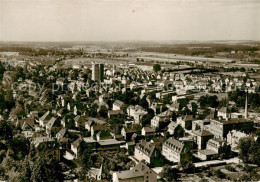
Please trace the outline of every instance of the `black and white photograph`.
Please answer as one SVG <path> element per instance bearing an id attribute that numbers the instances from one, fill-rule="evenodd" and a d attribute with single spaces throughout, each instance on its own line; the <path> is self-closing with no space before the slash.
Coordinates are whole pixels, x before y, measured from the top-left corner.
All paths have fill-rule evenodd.
<path id="1" fill-rule="evenodd" d="M 0 182 L 232 182 L 253 182 L 260 181 L 260 0 L 0 0 Z"/>

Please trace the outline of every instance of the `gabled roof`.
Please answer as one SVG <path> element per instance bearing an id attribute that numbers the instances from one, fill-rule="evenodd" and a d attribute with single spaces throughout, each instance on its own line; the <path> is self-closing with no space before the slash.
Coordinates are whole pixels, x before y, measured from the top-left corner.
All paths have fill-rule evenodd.
<path id="1" fill-rule="evenodd" d="M 40 120 L 43 121 L 46 119 L 50 112 L 51 111 L 47 111 L 41 118 L 40 116 Z"/>
<path id="2" fill-rule="evenodd" d="M 62 107 L 57 113 L 60 114 L 62 114 L 64 110 Z"/>
<path id="3" fill-rule="evenodd" d="M 101 124 L 97 124 L 92 126 L 93 130 L 98 131 L 105 130 L 106 128 L 106 126 Z"/>
<path id="4" fill-rule="evenodd" d="M 116 172 L 116 174 L 119 180 L 133 179 L 136 178 L 144 176 L 144 174 L 150 171 L 154 173 L 155 173 L 155 172 L 143 163 L 141 162 L 139 162 L 136 166 L 129 170 L 124 171 Z"/>
<path id="5" fill-rule="evenodd" d="M 171 121 L 169 125 L 166 127 L 173 129 L 175 129 L 178 125 L 179 124 L 173 121 Z"/>
<path id="6" fill-rule="evenodd" d="M 151 127 L 143 127 L 144 131 L 149 133 L 150 132 L 155 132 L 155 128 Z"/>
<path id="7" fill-rule="evenodd" d="M 180 152 L 181 154 L 184 148 L 184 143 L 180 142 L 180 141 L 173 138 L 169 138 L 168 140 L 163 143 L 163 145 L 164 145 L 170 148 L 176 152 L 180 154 Z"/>
<path id="8" fill-rule="evenodd" d="M 113 115 L 124 114 L 123 110 L 109 110 L 108 113 L 109 115 Z"/>
<path id="9" fill-rule="evenodd" d="M 24 129 L 28 126 L 28 127 L 33 128 L 34 128 L 34 123 L 35 125 L 34 120 L 33 118 L 26 118 L 21 120 L 20 119 L 19 124 L 21 124 L 21 128 Z"/>
<path id="10" fill-rule="evenodd" d="M 54 139 L 47 137 L 38 137 L 34 138 L 32 142 L 35 146 L 36 147 L 38 147 L 41 143 L 46 142 L 53 142 L 54 140 Z"/>
<path id="11" fill-rule="evenodd" d="M 234 137 L 239 138 L 245 137 L 249 136 L 247 134 L 240 131 L 234 130 L 233 130 L 229 132 L 233 138 Z"/>
<path id="12" fill-rule="evenodd" d="M 74 119 L 77 123 L 80 118 L 80 115 L 77 115 Z"/>
<path id="13" fill-rule="evenodd" d="M 149 157 L 151 157 L 153 153 L 155 150 L 155 144 L 151 142 L 148 142 L 144 140 L 142 141 L 136 145 L 136 148 L 143 152 L 145 154 Z"/>
<path id="14" fill-rule="evenodd" d="M 223 107 L 217 112 L 227 113 L 227 107 Z"/>
<path id="15" fill-rule="evenodd" d="M 193 116 L 191 115 L 186 115 L 184 118 L 185 121 L 189 121 L 194 120 Z"/>
<path id="16" fill-rule="evenodd" d="M 197 131 L 193 131 L 193 133 L 199 136 L 212 136 L 214 135 L 210 132 L 206 130 L 195 130 Z"/>
<path id="17" fill-rule="evenodd" d="M 93 122 L 97 124 L 102 124 L 102 125 L 106 123 L 105 121 L 98 118 L 94 118 L 90 117 L 86 118 L 85 116 L 80 118 L 88 120 L 87 121 L 87 123 L 89 123 Z"/>
<path id="18" fill-rule="evenodd" d="M 52 125 L 53 127 L 55 120 L 56 122 L 56 118 L 52 117 L 48 122 L 46 125 L 46 127 L 49 126 L 47 127 L 52 128 Z"/>
<path id="19" fill-rule="evenodd" d="M 121 100 L 116 100 L 113 104 L 117 105 L 117 106 L 121 107 L 125 105 L 124 102 L 120 101 Z"/>
<path id="20" fill-rule="evenodd" d="M 215 118 L 214 113 L 215 112 L 211 112 L 208 116 L 207 115 L 205 119 L 214 119 Z"/>
<path id="21" fill-rule="evenodd" d="M 96 103 L 99 107 L 104 106 L 105 106 L 108 110 L 109 106 L 106 102 L 102 101 L 104 102 L 99 102 L 99 100 L 95 100 L 94 103 L 95 105 Z"/>
<path id="22" fill-rule="evenodd" d="M 80 136 L 78 139 L 73 142 L 72 142 L 71 146 L 72 145 L 77 148 L 78 148 L 82 140 L 82 138 Z"/>
<path id="23" fill-rule="evenodd" d="M 141 130 L 141 128 L 139 128 L 139 125 L 132 125 L 132 127 L 127 127 L 125 126 L 121 129 L 124 129 L 126 133 L 131 133 L 140 132 Z"/>
<path id="24" fill-rule="evenodd" d="M 66 128 L 63 128 L 56 134 L 60 136 L 60 138 L 63 138 L 66 132 Z"/>

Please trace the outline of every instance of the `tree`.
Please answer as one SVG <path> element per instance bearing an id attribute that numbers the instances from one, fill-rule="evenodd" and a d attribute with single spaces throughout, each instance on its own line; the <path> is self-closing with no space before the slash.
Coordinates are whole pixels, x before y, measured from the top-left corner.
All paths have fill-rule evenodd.
<path id="1" fill-rule="evenodd" d="M 194 164 L 193 163 L 193 157 L 192 153 L 188 150 L 187 150 L 182 154 L 182 158 L 179 164 L 179 166 L 184 170 L 182 171 L 190 173 L 194 172 L 195 168 Z"/>
<path id="2" fill-rule="evenodd" d="M 21 175 L 20 176 L 20 181 L 29 182 L 31 177 L 31 171 L 32 173 L 30 166 L 29 160 L 27 156 L 26 157 L 23 162 L 22 167 L 23 169 L 21 170 L 23 170 Z"/>
<path id="3" fill-rule="evenodd" d="M 151 121 L 154 116 L 154 111 L 152 109 L 148 109 L 148 113 L 142 117 L 141 122 L 142 126 L 146 126 L 150 124 Z"/>
<path id="4" fill-rule="evenodd" d="M 93 162 L 92 163 L 91 156 L 91 150 L 87 150 L 89 149 L 85 150 L 84 150 L 82 154 L 81 153 L 80 157 L 81 160 L 80 160 L 82 167 L 86 170 L 88 170 Z"/>
<path id="5" fill-rule="evenodd" d="M 30 181 L 35 182 L 42 182 L 49 181 L 54 182 L 59 181 L 63 181 L 63 175 L 61 171 L 61 168 L 60 164 L 56 161 L 50 159 L 44 158 L 38 158 L 36 162 L 34 164 L 32 169 Z"/>
<path id="6" fill-rule="evenodd" d="M 200 103 L 200 107 L 203 108 L 210 107 L 217 108 L 219 105 L 218 97 L 216 95 L 212 96 L 205 95 L 207 96 L 201 96 L 198 101 Z"/>
<path id="7" fill-rule="evenodd" d="M 98 106 L 96 103 L 92 105 L 89 110 L 87 110 L 88 113 L 90 117 L 96 117 L 97 113 Z"/>
<path id="8" fill-rule="evenodd" d="M 7 107 L 5 101 L 4 94 L 0 93 L 0 113 L 2 113 Z"/>
<path id="9" fill-rule="evenodd" d="M 5 99 L 6 105 L 8 110 L 11 110 L 15 105 L 15 99 L 14 101 L 11 89 L 7 89 L 9 90 L 6 90 L 5 95 Z"/>
<path id="10" fill-rule="evenodd" d="M 5 72 L 5 70 L 2 64 L 0 64 L 0 80 L 2 80 L 4 72 Z"/>
<path id="11" fill-rule="evenodd" d="M 181 125 L 178 125 L 174 130 L 174 138 L 178 138 L 183 137 L 185 132 Z"/>
<path id="12" fill-rule="evenodd" d="M 230 157 L 232 153 L 231 152 L 231 146 L 226 144 L 226 143 L 221 147 L 219 149 L 219 157 L 222 159 L 226 159 Z"/>
<path id="13" fill-rule="evenodd" d="M 247 163 L 249 162 L 255 164 L 260 165 L 260 146 L 258 142 L 254 140 L 255 139 L 251 137 L 248 137 L 240 139 L 238 146 L 239 152 L 239 158 L 244 161 L 243 162 Z"/>
<path id="14" fill-rule="evenodd" d="M 226 98 L 222 98 L 224 99 L 220 100 L 219 105 L 220 109 L 222 107 L 226 107 L 228 103 L 228 99 Z"/>
<path id="15" fill-rule="evenodd" d="M 41 159 L 38 159 L 35 163 L 33 167 L 33 169 L 31 175 L 30 181 L 35 182 L 40 181 L 42 182 L 47 180 L 46 169 L 45 171 L 45 166 Z"/>
<path id="16" fill-rule="evenodd" d="M 13 130 L 11 124 L 4 120 L 1 120 L 0 123 L 0 139 L 4 140 L 8 140 L 12 138 L 13 134 Z"/>
<path id="17" fill-rule="evenodd" d="M 198 106 L 195 102 L 194 102 L 191 103 L 192 107 L 192 115 L 195 116 L 197 112 Z"/>
<path id="18" fill-rule="evenodd" d="M 159 64 L 155 64 L 153 65 L 153 69 L 155 72 L 159 72 L 161 69 L 161 65 Z"/>
<path id="19" fill-rule="evenodd" d="M 162 100 L 163 103 L 166 104 L 170 104 L 171 103 L 171 99 L 168 95 L 168 97 L 164 97 Z"/>
<path id="20" fill-rule="evenodd" d="M 140 98 L 139 105 L 146 109 L 150 108 L 149 107 L 149 105 L 146 99 L 146 96 L 144 96 L 144 98 L 143 96 L 141 100 Z"/>
<path id="21" fill-rule="evenodd" d="M 176 112 L 173 112 L 172 115 L 172 121 L 176 121 L 177 117 L 177 116 Z"/>
<path id="22" fill-rule="evenodd" d="M 215 171 L 215 174 L 217 177 L 222 179 L 226 177 L 226 175 L 219 169 Z"/>
<path id="23" fill-rule="evenodd" d="M 161 173 L 162 177 L 166 179 L 166 181 L 170 181 L 172 182 L 177 181 L 177 180 L 179 176 L 178 171 L 179 173 L 178 169 L 174 168 L 173 168 L 169 165 L 165 165 L 163 168 L 162 172 Z"/>
<path id="24" fill-rule="evenodd" d="M 107 117 L 108 111 L 108 109 L 104 106 L 102 105 L 99 110 L 98 114 L 100 115 L 98 116 L 105 117 L 103 118 Z"/>
<path id="25" fill-rule="evenodd" d="M 189 101 L 187 98 L 182 98 L 184 99 L 179 99 L 177 100 L 179 104 L 179 106 L 178 110 L 181 111 L 185 106 L 187 109 L 187 105 Z"/>
<path id="26" fill-rule="evenodd" d="M 29 150 L 30 146 L 29 142 L 23 135 L 19 134 L 15 135 L 10 141 L 10 150 L 11 148 L 14 152 L 12 157 L 15 159 L 20 160 L 22 160 L 25 156 L 29 154 Z"/>

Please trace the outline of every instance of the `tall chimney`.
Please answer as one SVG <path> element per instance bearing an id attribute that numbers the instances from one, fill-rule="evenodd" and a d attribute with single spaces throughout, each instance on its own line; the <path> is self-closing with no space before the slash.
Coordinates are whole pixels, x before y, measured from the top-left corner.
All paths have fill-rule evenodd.
<path id="1" fill-rule="evenodd" d="M 229 119 L 229 114 L 228 110 L 229 102 L 229 98 L 227 99 L 226 112 L 226 121 L 230 120 Z"/>

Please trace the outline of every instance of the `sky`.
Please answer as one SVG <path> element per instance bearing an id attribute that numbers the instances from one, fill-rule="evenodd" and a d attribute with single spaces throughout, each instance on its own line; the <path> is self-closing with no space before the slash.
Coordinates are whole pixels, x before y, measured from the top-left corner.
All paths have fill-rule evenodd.
<path id="1" fill-rule="evenodd" d="M 3 41 L 111 41 L 156 41 L 181 40 L 197 40 L 201 41 L 208 40 L 260 40 L 260 0 L 0 0 L 0 40 Z"/>

